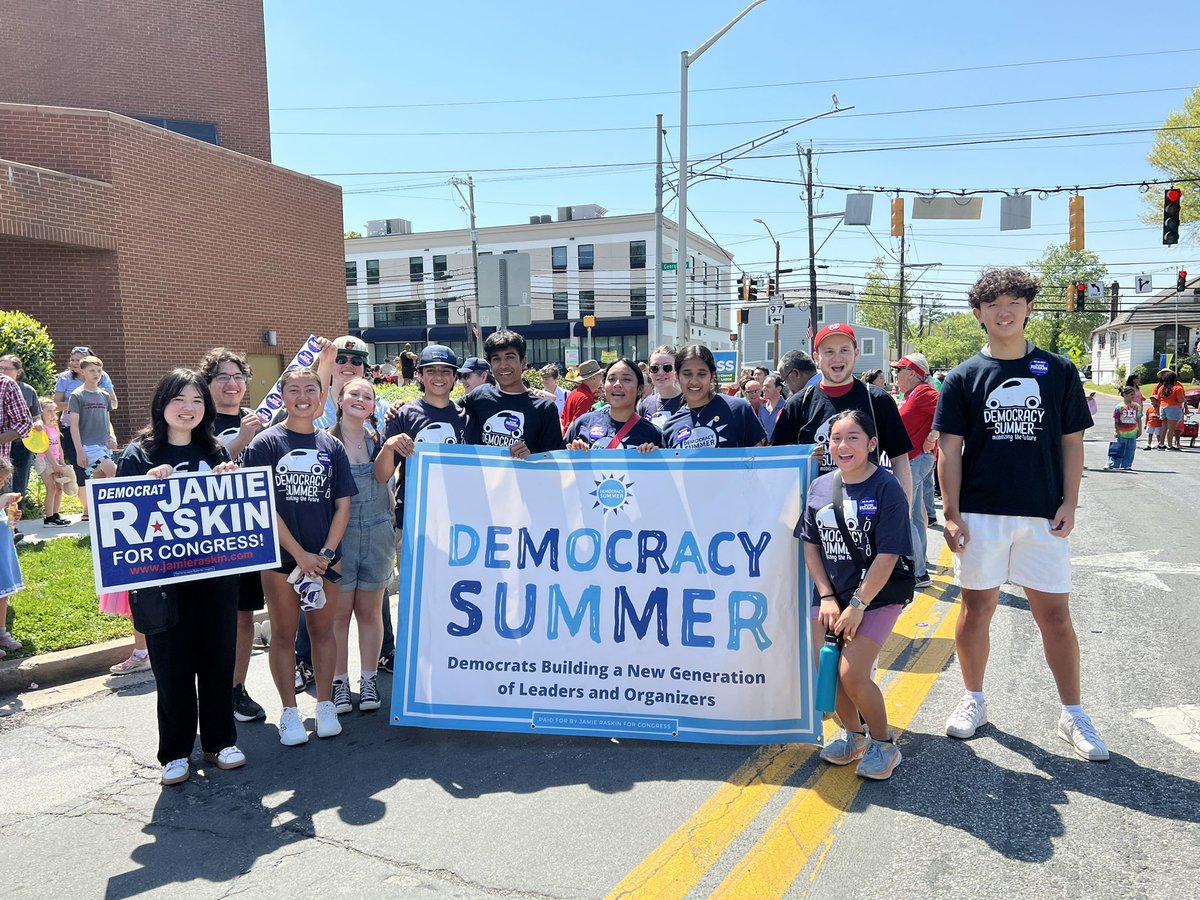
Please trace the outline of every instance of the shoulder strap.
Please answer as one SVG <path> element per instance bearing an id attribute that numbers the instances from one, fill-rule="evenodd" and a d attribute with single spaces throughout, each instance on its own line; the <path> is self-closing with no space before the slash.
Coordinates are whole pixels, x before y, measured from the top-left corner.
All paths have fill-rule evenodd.
<path id="1" fill-rule="evenodd" d="M 840 470 L 833 472 L 833 509 L 840 533 L 851 557 L 860 570 L 860 582 L 865 579 L 867 568 L 866 561 L 849 531 L 845 518 L 843 506 L 844 499 L 842 475 Z"/>
<path id="2" fill-rule="evenodd" d="M 642 418 L 635 412 L 631 416 L 621 428 L 614 436 L 606 449 L 619 449 L 623 440 L 631 431 Z"/>
<path id="3" fill-rule="evenodd" d="M 871 392 L 870 386 L 864 383 L 863 386 L 866 390 L 869 410 L 876 435 L 877 443 L 874 462 L 878 462 L 882 453 L 882 439 L 880 435 L 877 421 L 874 410 L 873 399 Z"/>

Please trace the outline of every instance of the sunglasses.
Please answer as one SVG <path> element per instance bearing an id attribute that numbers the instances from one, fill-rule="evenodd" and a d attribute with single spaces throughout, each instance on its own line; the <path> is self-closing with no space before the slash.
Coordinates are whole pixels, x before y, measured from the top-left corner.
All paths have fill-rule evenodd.
<path id="1" fill-rule="evenodd" d="M 661 371 L 667 373 L 673 372 L 675 368 L 674 364 L 668 364 L 656 365 L 652 364 L 647 367 L 652 374 L 656 374 Z"/>
<path id="2" fill-rule="evenodd" d="M 362 357 L 355 355 L 337 355 L 334 362 L 339 365 L 349 364 L 366 366 L 366 360 Z"/>
<path id="3" fill-rule="evenodd" d="M 72 354 L 78 353 L 86 355 L 90 355 L 91 353 L 90 348 L 83 346 L 77 346 L 72 349 Z"/>

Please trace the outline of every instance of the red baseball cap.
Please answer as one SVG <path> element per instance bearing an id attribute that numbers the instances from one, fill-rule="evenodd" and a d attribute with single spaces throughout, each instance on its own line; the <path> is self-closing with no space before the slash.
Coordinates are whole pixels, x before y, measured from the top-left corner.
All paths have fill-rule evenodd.
<path id="1" fill-rule="evenodd" d="M 848 336 L 857 348 L 857 341 L 855 333 L 853 329 L 850 325 L 842 323 L 832 323 L 819 330 L 814 339 L 812 347 L 815 351 L 825 338 L 832 335 L 843 335 Z"/>

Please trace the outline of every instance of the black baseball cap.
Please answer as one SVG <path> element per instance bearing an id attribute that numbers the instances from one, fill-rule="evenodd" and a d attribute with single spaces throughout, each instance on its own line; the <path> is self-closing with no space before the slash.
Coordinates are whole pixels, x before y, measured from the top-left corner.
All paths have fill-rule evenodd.
<path id="1" fill-rule="evenodd" d="M 452 349 L 444 345 L 430 344 L 422 349 L 417 364 L 417 368 L 435 365 L 443 365 L 458 369 L 458 361 L 457 356 Z"/>
<path id="2" fill-rule="evenodd" d="M 459 374 L 484 373 L 490 373 L 490 364 L 484 359 L 477 357 L 468 357 L 460 368 L 457 370 Z"/>

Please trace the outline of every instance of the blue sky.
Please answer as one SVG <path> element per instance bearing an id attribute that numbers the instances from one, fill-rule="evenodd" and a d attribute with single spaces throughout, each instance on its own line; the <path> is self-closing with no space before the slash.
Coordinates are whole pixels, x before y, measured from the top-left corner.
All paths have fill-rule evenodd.
<path id="1" fill-rule="evenodd" d="M 613 215 L 654 209 L 655 113 L 664 113 L 669 155 L 678 153 L 679 50 L 694 49 L 742 9 L 745 0 L 610 0 L 604 3 L 448 0 L 440 3 L 266 1 L 266 30 L 275 162 L 344 185 L 346 227 L 362 230 L 368 218 L 409 218 L 417 231 L 466 226 L 466 217 L 447 179 L 474 174 L 479 225 L 519 223 L 564 204 L 599 203 Z M 1156 176 L 1145 160 L 1152 132 L 953 147 L 855 152 L 874 148 L 1052 134 L 1153 129 L 1184 100 L 1200 74 L 1200 7 L 1172 3 L 1170 27 L 1130 26 L 1129 4 L 1095 0 L 1084 19 L 1070 5 L 1018 0 L 1002 4 L 896 3 L 822 4 L 766 0 L 697 61 L 690 70 L 689 156 L 693 161 L 830 108 L 832 95 L 854 109 L 802 126 L 757 152 L 774 158 L 735 161 L 735 176 L 800 181 L 796 144 L 813 145 L 819 184 L 916 189 L 1006 189 L 1136 182 Z M 944 263 L 924 276 L 915 291 L 940 291 L 953 307 L 983 265 L 1024 263 L 1066 237 L 1067 194 L 1033 200 L 1033 229 L 1000 233 L 998 195 L 987 195 L 979 222 L 915 221 L 909 226 L 909 261 Z M 756 218 L 764 219 L 781 242 L 784 267 L 808 264 L 804 208 L 798 186 L 722 180 L 690 185 L 689 208 L 746 271 L 764 272 L 773 265 L 773 246 Z M 1138 221 L 1144 207 L 1136 187 L 1086 192 L 1088 243 L 1125 285 L 1139 272 L 1154 273 L 1156 288 L 1172 285 L 1177 267 L 1200 271 L 1197 245 L 1164 248 L 1159 227 Z M 871 229 L 839 227 L 818 254 L 829 279 L 858 282 L 874 257 L 899 251 L 889 234 L 888 197 L 879 195 Z M 816 204 L 818 213 L 844 209 L 844 192 L 827 188 Z M 817 221 L 820 244 L 834 220 Z"/>

